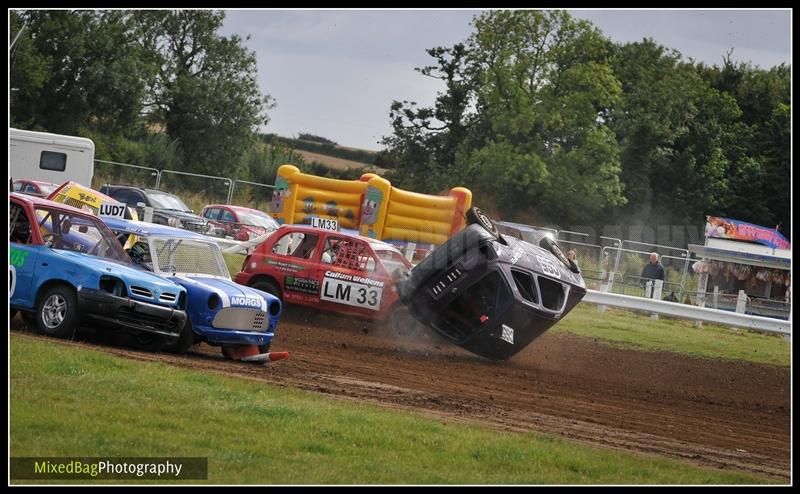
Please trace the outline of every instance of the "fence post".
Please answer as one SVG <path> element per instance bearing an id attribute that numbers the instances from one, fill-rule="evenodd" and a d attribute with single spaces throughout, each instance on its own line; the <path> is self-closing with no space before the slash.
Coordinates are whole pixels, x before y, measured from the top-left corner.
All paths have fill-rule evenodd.
<path id="1" fill-rule="evenodd" d="M 654 283 L 653 294 L 652 298 L 656 300 L 661 300 L 662 296 L 663 284 L 663 280 L 655 280 Z M 656 320 L 659 318 L 658 313 L 651 313 L 651 319 Z"/>
<path id="2" fill-rule="evenodd" d="M 719 299 L 719 287 L 715 284 L 714 288 L 712 301 L 714 309 L 718 309 Z"/>
<path id="3" fill-rule="evenodd" d="M 603 292 L 609 292 L 610 290 L 610 286 L 606 281 L 602 281 L 600 287 L 600 291 Z M 597 312 L 603 313 L 605 312 L 607 307 L 605 305 L 599 304 L 597 306 Z"/>
<path id="4" fill-rule="evenodd" d="M 698 283 L 696 301 L 696 305 L 699 307 L 704 308 L 706 303 L 706 294 L 708 278 L 708 273 L 701 273 Z M 698 328 L 702 327 L 702 321 L 698 320 L 695 322 L 695 326 Z"/>
<path id="5" fill-rule="evenodd" d="M 739 290 L 737 299 L 736 312 L 739 313 L 745 313 L 747 300 L 747 297 L 744 290 Z"/>

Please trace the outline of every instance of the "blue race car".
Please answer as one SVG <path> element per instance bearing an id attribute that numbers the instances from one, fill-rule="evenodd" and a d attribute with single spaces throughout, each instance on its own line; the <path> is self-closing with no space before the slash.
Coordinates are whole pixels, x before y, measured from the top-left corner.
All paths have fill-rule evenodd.
<path id="1" fill-rule="evenodd" d="M 187 310 L 188 321 L 178 341 L 166 349 L 178 353 L 186 352 L 191 345 L 202 342 L 221 347 L 223 355 L 234 360 L 262 362 L 288 357 L 287 352 L 268 352 L 282 309 L 281 301 L 271 294 L 240 285 L 232 281 L 219 248 L 213 239 L 203 235 L 167 226 L 109 217 L 102 218 L 122 243 L 128 242 L 128 235 L 136 235 L 136 240 L 129 252 L 133 260 L 144 268 L 183 286 L 188 294 Z"/>
<path id="2" fill-rule="evenodd" d="M 11 193 L 9 197 L 9 261 L 10 291 L 9 296 L 12 318 L 18 311 L 43 334 L 61 338 L 73 336 L 82 320 L 90 320 L 109 330 L 117 330 L 128 334 L 137 347 L 156 351 L 178 340 L 187 317 L 185 312 L 186 290 L 177 284 L 138 269 L 116 240 L 113 234 L 97 217 L 70 206 L 35 197 Z"/>

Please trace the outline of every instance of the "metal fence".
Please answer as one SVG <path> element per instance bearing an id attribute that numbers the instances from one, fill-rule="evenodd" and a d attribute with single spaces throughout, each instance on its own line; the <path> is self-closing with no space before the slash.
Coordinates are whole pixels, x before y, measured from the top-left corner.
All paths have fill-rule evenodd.
<path id="1" fill-rule="evenodd" d="M 137 186 L 149 188 L 158 186 L 160 171 L 154 168 L 144 166 L 94 159 L 95 169 L 92 181 L 92 188 L 98 190 L 103 186 L 109 184 L 121 184 Z"/>
<path id="2" fill-rule="evenodd" d="M 98 189 L 107 184 L 129 185 L 156 189 L 179 194 L 190 207 L 197 212 L 205 205 L 216 203 L 231 204 L 235 199 L 237 204 L 244 205 L 260 210 L 270 212 L 270 205 L 274 186 L 242 180 L 234 180 L 228 177 L 215 176 L 172 170 L 164 170 L 138 165 L 95 159 L 95 172 L 92 182 L 92 187 Z"/>

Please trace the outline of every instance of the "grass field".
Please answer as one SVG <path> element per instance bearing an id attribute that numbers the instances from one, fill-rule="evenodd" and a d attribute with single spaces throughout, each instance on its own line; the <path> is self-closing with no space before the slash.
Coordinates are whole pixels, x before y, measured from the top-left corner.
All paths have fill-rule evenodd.
<path id="1" fill-rule="evenodd" d="M 349 168 L 361 170 L 365 172 L 369 171 L 381 175 L 385 174 L 387 170 L 367 163 L 339 158 L 333 156 L 297 149 L 294 151 L 299 154 L 305 159 L 310 162 L 317 162 L 328 167 L 338 170 L 345 170 Z"/>
<path id="2" fill-rule="evenodd" d="M 592 338 L 618 346 L 643 350 L 672 352 L 707 358 L 716 358 L 747 361 L 780 366 L 790 366 L 790 343 L 781 336 L 764 334 L 747 330 L 704 323 L 701 328 L 696 328 L 693 320 L 673 319 L 662 316 L 657 320 L 652 320 L 649 315 L 608 308 L 605 313 L 598 313 L 596 305 L 585 303 L 578 306 L 550 331 L 567 332 Z"/>
<path id="3" fill-rule="evenodd" d="M 669 460 L 592 448 L 533 433 L 501 433 L 477 426 L 448 424 L 423 417 L 245 380 L 149 363 L 131 361 L 92 350 L 64 346 L 55 341 L 37 341 L 11 335 L 10 456 L 208 456 L 209 480 L 182 482 L 242 484 L 716 484 L 767 483 L 762 479 L 724 471 L 707 470 Z M 78 483 L 62 479 L 50 483 Z"/>

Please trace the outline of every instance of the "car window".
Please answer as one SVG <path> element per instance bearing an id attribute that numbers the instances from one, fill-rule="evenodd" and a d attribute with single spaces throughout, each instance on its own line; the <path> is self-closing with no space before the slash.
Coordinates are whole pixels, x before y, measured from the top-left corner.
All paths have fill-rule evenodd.
<path id="1" fill-rule="evenodd" d="M 273 253 L 290 257 L 306 259 L 310 259 L 313 255 L 319 239 L 319 235 L 303 232 L 289 232 L 280 238 L 273 247 Z"/>
<path id="2" fill-rule="evenodd" d="M 23 208 L 19 205 L 11 202 L 9 210 L 9 240 L 14 243 L 27 244 L 31 243 L 31 228 L 29 220 Z"/>
<path id="3" fill-rule="evenodd" d="M 110 191 L 106 194 L 108 195 L 116 200 L 125 204 L 136 204 L 131 201 L 130 196 L 130 192 L 126 189 L 122 189 L 120 190 L 116 190 L 112 192 Z"/>
<path id="4" fill-rule="evenodd" d="M 456 298 L 445 306 L 437 315 L 437 322 L 452 326 L 461 331 L 470 331 L 487 322 L 492 321 L 503 313 L 513 299 L 510 290 L 497 271 L 493 271 L 480 280 L 461 292 Z"/>
<path id="5" fill-rule="evenodd" d="M 217 219 L 219 214 L 220 210 L 219 208 L 207 208 L 203 211 L 202 216 L 208 219 L 213 219 L 211 220 Z"/>
<path id="6" fill-rule="evenodd" d="M 403 274 L 407 273 L 409 269 L 406 258 L 404 257 L 398 252 L 386 249 L 381 249 L 374 251 L 383 264 L 388 274 L 392 274 L 396 272 Z"/>
<path id="7" fill-rule="evenodd" d="M 109 259 L 126 262 L 131 262 L 117 240 L 102 224 L 96 217 L 87 217 L 64 211 L 41 208 L 37 208 L 35 212 L 37 224 L 45 246 L 58 250 L 64 250 L 83 253 Z"/>
<path id="8" fill-rule="evenodd" d="M 21 182 L 14 182 L 13 185 L 13 191 L 15 192 L 19 192 L 22 188 L 24 184 Z"/>
<path id="9" fill-rule="evenodd" d="M 26 184 L 24 188 L 23 187 L 23 192 L 30 193 L 38 193 L 38 191 L 36 187 L 34 185 L 30 184 Z"/>
<path id="10" fill-rule="evenodd" d="M 230 222 L 236 222 L 236 218 L 233 214 L 233 213 L 228 210 L 222 210 L 222 213 L 220 219 L 221 221 Z"/>
<path id="11" fill-rule="evenodd" d="M 330 265 L 356 270 L 370 272 L 374 272 L 376 268 L 376 261 L 365 242 L 343 237 L 330 236 L 326 241 L 326 247 L 323 253 L 323 261 L 328 260 Z"/>
<path id="12" fill-rule="evenodd" d="M 156 208 L 167 209 L 189 212 L 190 208 L 183 203 L 180 198 L 174 195 L 156 191 L 150 191 L 148 194 L 151 205 Z"/>

